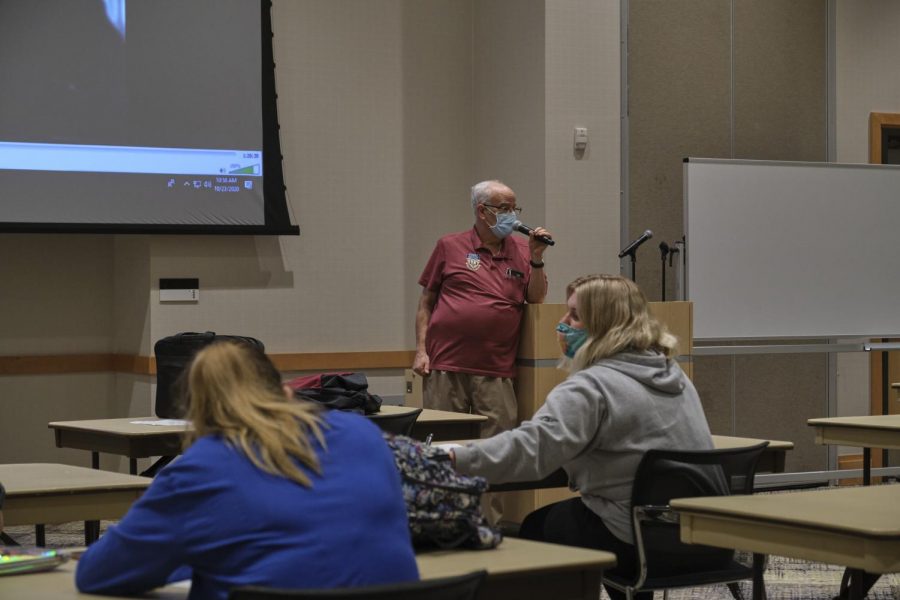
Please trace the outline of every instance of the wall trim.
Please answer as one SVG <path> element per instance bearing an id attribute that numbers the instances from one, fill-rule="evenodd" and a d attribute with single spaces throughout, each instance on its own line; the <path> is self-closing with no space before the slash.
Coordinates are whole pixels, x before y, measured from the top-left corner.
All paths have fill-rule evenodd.
<path id="1" fill-rule="evenodd" d="M 69 355 L 0 356 L 0 376 L 33 375 L 112 372 L 151 376 L 156 374 L 155 358 L 150 356 L 115 354 L 73 354 Z M 411 350 L 394 351 L 268 354 L 276 366 L 281 371 L 332 370 L 405 369 L 412 365 L 416 353 Z"/>

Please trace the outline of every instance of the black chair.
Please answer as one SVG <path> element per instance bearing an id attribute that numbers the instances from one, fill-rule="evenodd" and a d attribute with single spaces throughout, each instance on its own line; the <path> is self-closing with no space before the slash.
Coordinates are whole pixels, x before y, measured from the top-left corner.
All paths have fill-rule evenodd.
<path id="1" fill-rule="evenodd" d="M 384 431 L 389 433 L 410 436 L 417 419 L 422 411 L 421 407 L 407 413 L 389 415 L 369 415 L 369 418 Z"/>
<path id="2" fill-rule="evenodd" d="M 618 573 L 614 570 L 603 573 L 603 583 L 625 593 L 629 600 L 637 593 L 662 590 L 665 598 L 667 589 L 701 586 L 726 583 L 735 599 L 743 598 L 737 581 L 753 579 L 755 589 L 764 594 L 762 574 L 766 562 L 763 555 L 754 554 L 752 566 L 734 560 L 735 550 L 681 543 L 678 516 L 669 506 L 671 498 L 741 494 L 752 494 L 757 461 L 769 442 L 764 442 L 754 446 L 734 449 L 687 451 L 650 450 L 643 457 L 636 474 L 632 495 L 632 520 L 635 542 L 637 573 Z"/>
<path id="3" fill-rule="evenodd" d="M 470 600 L 474 599 L 480 586 L 487 575 L 486 571 L 482 570 L 464 575 L 404 583 L 353 588 L 294 590 L 248 586 L 231 589 L 228 600 L 362 600 L 366 599 L 403 600 Z"/>

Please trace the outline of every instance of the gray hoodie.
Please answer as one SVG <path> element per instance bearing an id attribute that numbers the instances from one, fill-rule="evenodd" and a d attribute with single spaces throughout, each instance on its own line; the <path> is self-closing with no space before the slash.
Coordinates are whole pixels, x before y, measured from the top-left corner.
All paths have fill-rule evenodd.
<path id="1" fill-rule="evenodd" d="M 513 430 L 455 449 L 457 470 L 464 473 L 483 476 L 491 483 L 539 480 L 561 467 L 567 472 L 570 489 L 579 492 L 586 505 L 599 516 L 610 531 L 625 542 L 634 543 L 630 512 L 630 498 L 636 469 L 644 453 L 650 449 L 713 449 L 713 442 L 696 390 L 676 362 L 654 352 L 626 353 L 618 354 L 571 375 L 551 391 L 544 404 L 532 418 Z"/>

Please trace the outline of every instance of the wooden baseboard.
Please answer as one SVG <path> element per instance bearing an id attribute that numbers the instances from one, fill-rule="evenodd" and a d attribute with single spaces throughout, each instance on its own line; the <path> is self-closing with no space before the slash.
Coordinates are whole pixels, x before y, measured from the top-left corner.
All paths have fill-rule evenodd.
<path id="1" fill-rule="evenodd" d="M 113 372 L 152 376 L 156 375 L 156 362 L 153 356 L 109 354 L 74 354 L 68 355 L 10 356 L 0 356 L 0 376 L 69 374 L 74 373 Z M 280 371 L 319 371 L 323 370 L 346 371 L 357 371 L 373 369 L 405 369 L 411 366 L 415 355 L 414 351 L 401 350 L 395 351 L 316 353 L 286 353 L 268 355 Z"/>

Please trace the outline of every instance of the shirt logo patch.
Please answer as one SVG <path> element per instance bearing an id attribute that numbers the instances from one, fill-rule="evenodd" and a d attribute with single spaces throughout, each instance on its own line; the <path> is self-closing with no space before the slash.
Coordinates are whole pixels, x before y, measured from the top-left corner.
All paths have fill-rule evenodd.
<path id="1" fill-rule="evenodd" d="M 477 271 L 481 266 L 481 259 L 477 253 L 471 253 L 467 255 L 466 264 L 467 268 L 473 271 Z"/>

